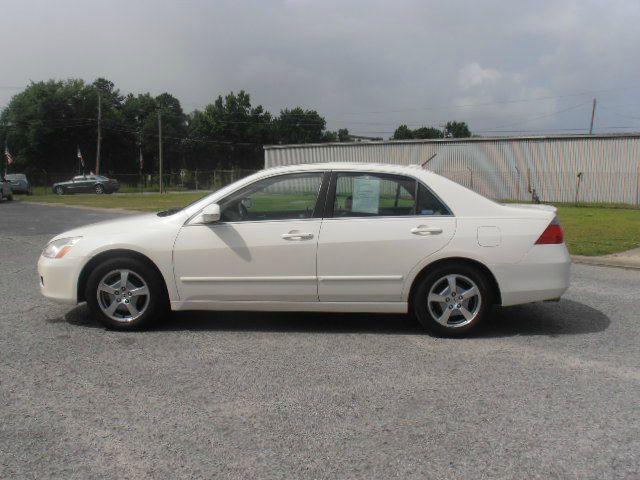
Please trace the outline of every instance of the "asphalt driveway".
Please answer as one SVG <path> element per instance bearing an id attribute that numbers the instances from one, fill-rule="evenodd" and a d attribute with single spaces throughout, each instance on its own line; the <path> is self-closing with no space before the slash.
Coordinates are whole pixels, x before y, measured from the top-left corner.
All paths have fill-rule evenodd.
<path id="1" fill-rule="evenodd" d="M 136 333 L 108 332 L 89 319 L 84 308 L 53 305 L 39 295 L 35 265 L 41 249 L 51 236 L 74 226 L 125 214 L 7 202 L 0 205 L 0 266 L 0 478 L 416 478 L 638 478 L 640 474 L 640 306 L 640 272 L 576 264 L 571 289 L 560 303 L 529 305 L 498 310 L 478 337 L 460 340 L 439 339 L 428 336 L 408 317 L 384 315 L 217 313 L 175 315 L 151 331 Z"/>

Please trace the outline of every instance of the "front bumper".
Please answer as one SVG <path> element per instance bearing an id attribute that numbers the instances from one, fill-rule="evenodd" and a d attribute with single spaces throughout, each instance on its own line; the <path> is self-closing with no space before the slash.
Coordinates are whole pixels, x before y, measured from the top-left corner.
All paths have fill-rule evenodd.
<path id="1" fill-rule="evenodd" d="M 58 303 L 67 304 L 77 304 L 77 287 L 79 275 L 82 267 L 82 258 L 66 257 L 59 259 L 53 259 L 40 256 L 37 267 L 41 292 L 45 297 Z"/>
<path id="2" fill-rule="evenodd" d="M 507 306 L 549 300 L 554 300 L 560 298 L 570 286 L 570 279 L 571 259 L 565 244 L 557 245 L 534 245 L 521 261 L 515 264 L 501 265 L 492 265 L 491 269 L 495 276 L 500 288 L 503 306 Z"/>

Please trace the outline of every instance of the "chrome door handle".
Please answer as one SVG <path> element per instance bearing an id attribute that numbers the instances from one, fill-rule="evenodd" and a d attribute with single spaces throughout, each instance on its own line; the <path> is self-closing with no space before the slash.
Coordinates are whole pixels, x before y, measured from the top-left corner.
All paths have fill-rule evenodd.
<path id="1" fill-rule="evenodd" d="M 424 236 L 441 234 L 444 231 L 440 228 L 434 227 L 429 227 L 422 225 L 419 226 L 414 228 L 410 230 L 412 234 Z"/>
<path id="2" fill-rule="evenodd" d="M 287 240 L 306 240 L 311 239 L 315 236 L 311 233 L 305 233 L 294 231 L 292 231 L 281 235 L 281 238 Z"/>

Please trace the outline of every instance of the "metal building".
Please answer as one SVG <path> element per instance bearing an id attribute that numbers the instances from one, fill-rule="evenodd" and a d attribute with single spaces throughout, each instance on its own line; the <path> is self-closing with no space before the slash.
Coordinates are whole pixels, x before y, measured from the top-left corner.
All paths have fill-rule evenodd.
<path id="1" fill-rule="evenodd" d="M 534 189 L 542 201 L 573 202 L 577 196 L 579 202 L 613 202 L 640 204 L 640 134 L 609 134 L 601 135 L 543 136 L 423 140 L 265 146 L 265 168 L 281 165 L 335 161 L 404 164 L 420 164 L 428 162 L 425 167 L 492 198 L 530 200 Z"/>

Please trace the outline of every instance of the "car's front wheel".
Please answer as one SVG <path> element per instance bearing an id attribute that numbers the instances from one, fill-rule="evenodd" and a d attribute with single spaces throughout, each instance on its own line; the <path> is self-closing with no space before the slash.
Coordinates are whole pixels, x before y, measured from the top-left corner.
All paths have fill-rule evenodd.
<path id="1" fill-rule="evenodd" d="M 492 301 L 490 286 L 485 274 L 475 267 L 461 263 L 440 266 L 435 268 L 422 279 L 415 290 L 412 299 L 413 311 L 420 323 L 430 331 L 439 335 L 453 337 L 466 335 L 477 328 L 484 320 L 490 309 Z"/>
<path id="2" fill-rule="evenodd" d="M 99 184 L 98 184 L 96 185 L 95 186 L 95 193 L 98 194 L 103 194 L 105 190 L 104 189 L 103 185 Z"/>
<path id="3" fill-rule="evenodd" d="M 63 195 L 65 192 L 63 187 L 61 186 L 57 186 L 55 189 L 55 193 L 58 195 Z"/>
<path id="4" fill-rule="evenodd" d="M 119 330 L 135 330 L 147 325 L 166 314 L 168 304 L 163 283 L 160 275 L 144 262 L 134 258 L 121 257 L 106 260 L 93 270 L 86 283 L 85 296 L 90 312 L 94 318 L 108 328 Z"/>

